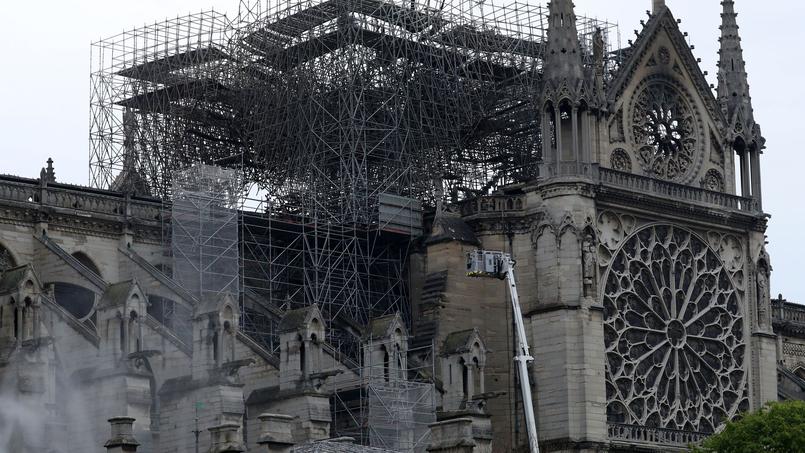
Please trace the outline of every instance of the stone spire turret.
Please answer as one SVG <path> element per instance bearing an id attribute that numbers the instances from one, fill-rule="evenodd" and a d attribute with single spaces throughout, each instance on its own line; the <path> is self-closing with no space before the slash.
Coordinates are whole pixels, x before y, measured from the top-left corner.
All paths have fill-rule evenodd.
<path id="1" fill-rule="evenodd" d="M 583 75 L 579 38 L 576 26 L 576 19 L 573 2 L 569 0 L 552 0 L 549 4 L 549 21 L 547 33 L 547 51 L 545 59 L 545 79 L 549 81 L 578 81 L 582 79 Z"/>
<path id="2" fill-rule="evenodd" d="M 543 143 L 543 165 L 540 171 L 544 179 L 554 176 L 589 175 L 593 142 L 589 139 L 595 118 L 590 109 L 600 108 L 604 101 L 603 89 L 596 93 L 594 81 L 597 68 L 586 72 L 582 62 L 582 55 L 573 4 L 572 0 L 553 0 L 548 4 L 549 14 L 547 34 L 547 45 L 544 63 L 544 83 L 542 89 L 543 113 L 542 117 Z M 594 53 L 596 57 L 603 58 L 604 42 L 594 42 Z"/>
<path id="3" fill-rule="evenodd" d="M 657 14 L 662 11 L 666 7 L 665 0 L 652 0 L 652 14 Z"/>
<path id="4" fill-rule="evenodd" d="M 722 0 L 723 6 L 719 56 L 718 91 L 718 99 L 727 121 L 726 128 L 726 139 L 739 158 L 741 196 L 754 199 L 756 210 L 762 210 L 762 202 L 760 156 L 764 148 L 765 140 L 762 136 L 759 125 L 755 122 L 746 69 L 733 0 Z"/>
<path id="5" fill-rule="evenodd" d="M 744 137 L 745 142 L 757 141 L 758 145 L 762 146 L 760 134 L 754 119 L 753 109 L 749 90 L 748 77 L 745 64 L 735 9 L 733 0 L 725 0 L 721 2 L 723 7 L 720 43 L 719 58 L 718 88 L 717 92 L 719 101 L 728 121 L 728 127 L 733 128 L 733 133 Z"/>

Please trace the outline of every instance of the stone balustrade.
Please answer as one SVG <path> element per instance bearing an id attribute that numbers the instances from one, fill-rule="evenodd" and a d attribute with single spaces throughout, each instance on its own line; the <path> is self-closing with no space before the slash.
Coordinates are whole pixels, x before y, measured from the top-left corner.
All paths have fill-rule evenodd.
<path id="1" fill-rule="evenodd" d="M 805 305 L 789 302 L 781 298 L 771 300 L 772 308 L 772 321 L 775 332 L 783 334 L 792 337 L 805 339 Z"/>
<path id="2" fill-rule="evenodd" d="M 772 309 L 773 307 L 772 315 L 775 322 L 779 321 L 786 322 L 797 323 L 805 325 L 805 305 L 793 303 L 777 299 L 779 300 L 772 300 Z"/>
<path id="3" fill-rule="evenodd" d="M 463 216 L 467 216 L 477 214 L 491 213 L 522 212 L 526 210 L 526 197 L 523 195 L 492 195 L 478 198 L 473 198 L 465 200 L 460 203 L 460 211 Z"/>
<path id="4" fill-rule="evenodd" d="M 42 185 L 39 180 L 6 176 L 0 176 L 0 200 L 25 204 L 46 206 L 52 208 L 72 210 L 78 214 L 101 215 L 134 218 L 151 222 L 159 220 L 162 207 L 159 199 L 128 197 L 122 193 L 97 190 L 92 188 L 53 183 Z"/>
<path id="5" fill-rule="evenodd" d="M 634 425 L 614 423 L 607 423 L 609 440 L 614 441 L 620 441 L 628 443 L 641 444 L 660 445 L 684 447 L 701 442 L 708 434 L 696 432 L 647 427 Z"/>
<path id="6" fill-rule="evenodd" d="M 649 195 L 653 195 L 692 203 L 709 205 L 739 211 L 752 213 L 757 211 L 757 205 L 753 199 L 738 196 L 670 182 L 629 173 L 622 172 L 604 168 L 599 168 L 600 181 L 602 185 L 615 187 Z"/>

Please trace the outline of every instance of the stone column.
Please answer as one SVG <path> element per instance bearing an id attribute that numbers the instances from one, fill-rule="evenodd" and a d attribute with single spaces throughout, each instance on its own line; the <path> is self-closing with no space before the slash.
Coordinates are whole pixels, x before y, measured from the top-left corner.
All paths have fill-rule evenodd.
<path id="1" fill-rule="evenodd" d="M 286 415 L 265 413 L 258 416 L 260 421 L 261 431 L 260 437 L 257 443 L 264 448 L 260 452 L 269 453 L 289 453 L 294 444 L 292 432 L 294 417 Z"/>
<path id="2" fill-rule="evenodd" d="M 748 151 L 744 151 L 744 152 L 740 154 L 741 182 L 741 196 L 747 198 L 751 198 L 752 194 L 751 192 L 750 177 L 750 165 L 749 160 Z"/>
<path id="3" fill-rule="evenodd" d="M 556 161 L 555 161 L 557 170 L 556 173 L 558 175 L 560 170 L 559 169 L 561 165 L 563 153 L 562 132 L 561 105 L 556 105 L 554 109 L 555 117 L 555 130 L 556 152 Z"/>
<path id="4" fill-rule="evenodd" d="M 592 162 L 593 134 L 593 126 L 592 115 L 589 109 L 584 111 L 582 118 L 582 164 L 588 164 Z"/>
<path id="5" fill-rule="evenodd" d="M 571 130 L 573 135 L 572 139 L 573 153 L 573 159 L 577 168 L 576 172 L 578 172 L 578 164 L 580 160 L 579 139 L 579 110 L 577 106 L 573 106 L 571 116 L 572 125 Z"/>
<path id="6" fill-rule="evenodd" d="M 479 394 L 483 394 L 486 390 L 485 389 L 485 373 L 484 368 L 483 366 L 479 366 L 479 373 L 478 392 Z"/>
<path id="7" fill-rule="evenodd" d="M 115 417 L 108 420 L 111 426 L 111 437 L 104 445 L 108 453 L 121 453 L 136 452 L 139 445 L 133 435 L 133 424 L 136 419 L 129 417 Z"/>
<path id="8" fill-rule="evenodd" d="M 762 203 L 761 180 L 760 158 L 759 160 L 760 151 L 756 149 L 750 152 L 751 160 L 752 196 L 755 200 L 757 210 L 762 212 Z"/>
<path id="9" fill-rule="evenodd" d="M 542 142 L 543 162 L 548 165 L 553 164 L 553 155 L 551 139 L 551 129 L 548 109 L 543 106 L 541 118 L 542 128 Z"/>
<path id="10" fill-rule="evenodd" d="M 41 335 L 40 318 L 41 320 L 40 306 L 37 296 L 37 301 L 32 302 L 31 306 L 32 312 L 32 320 L 33 324 L 32 329 L 32 334 L 34 339 L 39 339 Z"/>

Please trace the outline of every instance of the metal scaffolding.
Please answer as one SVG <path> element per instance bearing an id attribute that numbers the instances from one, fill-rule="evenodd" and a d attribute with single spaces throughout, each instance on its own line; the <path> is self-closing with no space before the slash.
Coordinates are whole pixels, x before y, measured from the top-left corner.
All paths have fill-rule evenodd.
<path id="1" fill-rule="evenodd" d="M 174 175 L 170 222 L 172 230 L 171 247 L 173 262 L 173 279 L 200 301 L 210 296 L 218 297 L 226 292 L 236 298 L 239 293 L 239 245 L 238 213 L 241 186 L 238 173 L 234 170 L 198 164 Z"/>
<path id="2" fill-rule="evenodd" d="M 240 283 L 244 328 L 273 351 L 276 320 L 283 309 L 318 304 L 329 320 L 328 340 L 352 356 L 358 354 L 354 330 L 375 317 L 398 311 L 410 322 L 406 277 L 407 256 L 412 239 L 422 234 L 422 214 L 443 197 L 449 202 L 490 193 L 502 186 L 534 179 L 541 156 L 539 93 L 548 9 L 516 1 L 505 5 L 462 0 L 434 2 L 388 0 L 243 0 L 237 18 L 208 11 L 129 31 L 93 45 L 90 150 L 91 185 L 109 189 L 124 167 L 153 196 L 176 200 L 175 174 L 198 163 L 235 170 L 238 187 Z M 579 17 L 583 58 L 592 58 L 592 35 L 600 29 L 607 44 L 612 44 L 617 30 L 612 24 Z"/>
<path id="3" fill-rule="evenodd" d="M 393 369 L 389 373 L 388 364 L 369 361 L 352 370 L 357 379 L 334 381 L 328 391 L 331 395 L 332 435 L 351 437 L 361 444 L 393 451 L 416 452 L 425 452 L 429 442 L 429 425 L 436 422 L 437 393 L 432 379 L 435 375 L 434 362 L 411 364 L 407 362 L 403 369 Z M 432 345 L 407 352 L 417 356 L 430 356 L 433 351 Z M 372 348 L 374 344 L 370 341 L 363 344 L 363 348 Z"/>

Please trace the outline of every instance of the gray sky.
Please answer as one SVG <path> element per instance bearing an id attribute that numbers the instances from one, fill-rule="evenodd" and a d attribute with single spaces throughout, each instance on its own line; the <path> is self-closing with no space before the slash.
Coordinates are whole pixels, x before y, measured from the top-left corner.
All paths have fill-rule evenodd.
<path id="1" fill-rule="evenodd" d="M 210 9 L 236 16 L 239 0 L 37 0 L 4 0 L 0 9 L 0 52 L 3 62 L 0 67 L 0 172 L 35 178 L 48 157 L 54 158 L 57 177 L 61 182 L 88 184 L 88 156 L 90 43 L 155 21 Z M 805 41 L 805 31 L 800 22 L 805 15 L 805 2 L 790 0 L 736 0 L 756 117 L 768 142 L 763 159 L 764 207 L 772 216 L 768 233 L 774 273 L 772 279 L 773 294 L 781 293 L 790 300 L 805 302 L 805 290 L 797 259 L 805 250 L 796 228 L 805 222 L 805 209 L 800 198 L 805 192 L 805 158 L 799 151 L 803 108 L 805 104 L 805 53 L 800 45 Z M 719 0 L 666 0 L 686 32 L 712 83 L 715 79 L 721 4 Z M 575 0 L 578 14 L 618 22 L 624 46 L 651 6 L 651 0 Z"/>

